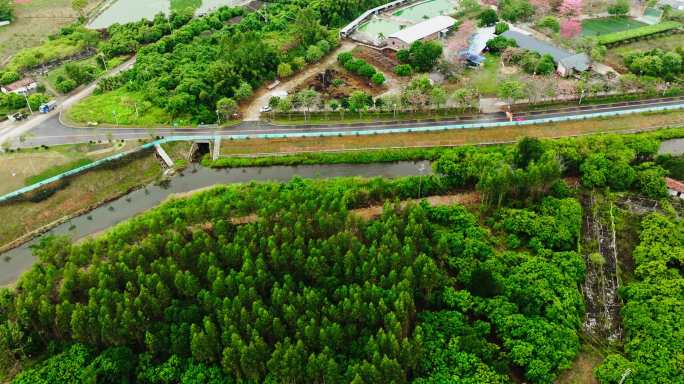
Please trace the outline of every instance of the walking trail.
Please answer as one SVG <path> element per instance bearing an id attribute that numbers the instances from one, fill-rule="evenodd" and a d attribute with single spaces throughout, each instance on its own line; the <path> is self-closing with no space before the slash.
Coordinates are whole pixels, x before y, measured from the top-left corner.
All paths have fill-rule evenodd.
<path id="1" fill-rule="evenodd" d="M 349 41 L 343 41 L 337 49 L 331 52 L 320 62 L 309 66 L 297 73 L 292 77 L 282 82 L 277 86 L 270 90 L 265 87 L 261 87 L 256 93 L 256 96 L 243 112 L 243 121 L 258 121 L 260 116 L 260 109 L 268 104 L 272 95 L 276 93 L 282 93 L 282 91 L 290 92 L 309 78 L 324 70 L 335 62 L 338 54 L 352 50 L 357 44 Z"/>

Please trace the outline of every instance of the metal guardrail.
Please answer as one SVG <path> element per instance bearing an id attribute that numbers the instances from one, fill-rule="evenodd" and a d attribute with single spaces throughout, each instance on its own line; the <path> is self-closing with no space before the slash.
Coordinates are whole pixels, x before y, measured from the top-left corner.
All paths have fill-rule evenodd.
<path id="1" fill-rule="evenodd" d="M 481 123 L 453 124 L 422 127 L 374 129 L 345 131 L 281 133 L 246 134 L 206 135 L 183 135 L 167 137 L 144 144 L 137 148 L 101 159 L 83 166 L 79 167 L 7 194 L 0 196 L 0 202 L 7 201 L 65 178 L 97 167 L 103 164 L 117 160 L 146 149 L 154 148 L 155 145 L 180 141 L 202 141 L 215 140 L 218 135 L 224 140 L 265 139 L 317 137 L 350 136 L 370 135 L 396 133 L 429 132 L 462 129 L 469 129 L 492 128 L 508 126 L 519 126 L 584 120 L 596 118 L 614 117 L 632 114 L 670 111 L 684 109 L 684 103 L 672 105 L 640 108 L 618 111 L 588 113 L 579 115 L 532 119 L 522 121 Z"/>

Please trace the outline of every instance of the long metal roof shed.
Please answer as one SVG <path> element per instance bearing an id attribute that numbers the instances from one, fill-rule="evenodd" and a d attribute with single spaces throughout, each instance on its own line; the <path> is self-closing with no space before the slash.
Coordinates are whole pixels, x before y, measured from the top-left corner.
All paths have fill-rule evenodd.
<path id="1" fill-rule="evenodd" d="M 454 25 L 457 21 L 453 18 L 445 15 L 440 15 L 396 32 L 388 36 L 390 38 L 395 38 L 409 44 L 422 39 L 435 33 L 446 30 Z"/>
<path id="2" fill-rule="evenodd" d="M 592 63 L 590 59 L 585 53 L 573 53 L 560 48 L 553 45 L 530 36 L 513 30 L 509 30 L 500 35 L 502 36 L 516 41 L 518 46 L 519 47 L 531 51 L 536 52 L 542 55 L 547 54 L 551 55 L 556 62 L 565 65 L 566 67 L 573 68 L 579 71 L 586 71 Z"/>

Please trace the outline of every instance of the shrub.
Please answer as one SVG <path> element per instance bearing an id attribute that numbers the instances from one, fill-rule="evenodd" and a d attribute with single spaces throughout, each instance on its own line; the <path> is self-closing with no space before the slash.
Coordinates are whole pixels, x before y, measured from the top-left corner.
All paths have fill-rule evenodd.
<path id="1" fill-rule="evenodd" d="M 394 72 L 399 76 L 410 76 L 412 73 L 412 67 L 408 64 L 401 64 L 394 67 Z"/>
<path id="2" fill-rule="evenodd" d="M 344 68 L 349 71 L 352 72 L 356 73 L 361 65 L 365 64 L 364 60 L 352 59 L 350 60 L 349 60 L 344 64 Z"/>
<path id="3" fill-rule="evenodd" d="M 492 26 L 496 24 L 499 19 L 497 14 L 495 10 L 491 9 L 487 9 L 480 13 L 478 17 L 479 21 L 479 26 Z"/>
<path id="4" fill-rule="evenodd" d="M 661 198 L 667 196 L 667 186 L 664 177 L 664 173 L 662 169 L 658 167 L 644 170 L 639 172 L 637 176 L 639 187 L 642 194 L 652 198 Z"/>
<path id="5" fill-rule="evenodd" d="M 277 68 L 277 73 L 279 78 L 285 78 L 290 76 L 293 74 L 293 70 L 291 65 L 287 63 L 280 63 Z"/>
<path id="6" fill-rule="evenodd" d="M 630 9 L 630 5 L 628 1 L 626 0 L 617 0 L 614 4 L 610 5 L 607 9 L 608 13 L 615 16 L 623 16 L 628 14 Z"/>
<path id="7" fill-rule="evenodd" d="M 19 74 L 17 72 L 13 71 L 4 71 L 0 77 L 0 84 L 5 85 L 12 83 L 20 79 L 21 78 Z"/>
<path id="8" fill-rule="evenodd" d="M 377 73 L 376 69 L 373 66 L 369 64 L 364 62 L 357 70 L 357 73 L 362 76 L 368 78 L 370 78 Z"/>
<path id="9" fill-rule="evenodd" d="M 399 50 L 396 54 L 397 59 L 402 63 L 409 63 L 410 59 L 410 54 L 409 50 L 405 49 L 401 49 L 403 50 Z"/>
<path id="10" fill-rule="evenodd" d="M 320 40 L 316 45 L 324 54 L 328 53 L 330 51 L 331 47 L 330 43 L 326 40 Z"/>
<path id="11" fill-rule="evenodd" d="M 306 64 L 306 60 L 303 57 L 299 56 L 293 59 L 291 64 L 293 68 L 294 72 L 295 71 L 302 69 Z"/>
<path id="12" fill-rule="evenodd" d="M 509 27 L 507 23 L 503 22 L 500 22 L 496 24 L 495 29 L 495 34 L 498 35 L 499 35 L 509 30 Z"/>
<path id="13" fill-rule="evenodd" d="M 541 29 L 547 29 L 551 31 L 556 33 L 560 32 L 560 24 L 557 18 L 553 16 L 546 16 L 539 21 L 536 26 Z"/>
<path id="14" fill-rule="evenodd" d="M 68 93 L 75 89 L 78 85 L 74 80 L 70 79 L 64 79 L 60 82 L 56 82 L 56 87 L 58 91 L 64 94 Z"/>
<path id="15" fill-rule="evenodd" d="M 312 63 L 317 62 L 323 57 L 324 53 L 319 47 L 315 45 L 312 45 L 307 48 L 305 58 L 307 62 Z"/>
<path id="16" fill-rule="evenodd" d="M 382 85 L 385 81 L 386 80 L 384 75 L 380 72 L 376 72 L 371 78 L 372 83 L 376 85 Z"/>
<path id="17" fill-rule="evenodd" d="M 339 54 L 338 53 L 337 59 L 338 63 L 342 65 L 346 64 L 349 61 L 353 59 L 354 59 L 352 53 L 348 52 L 344 52 Z"/>
<path id="18" fill-rule="evenodd" d="M 502 36 L 498 36 L 494 38 L 487 41 L 486 45 L 489 51 L 493 53 L 497 53 L 501 52 L 507 48 L 512 47 L 517 47 L 517 41 Z"/>
<path id="19" fill-rule="evenodd" d="M 534 8 L 528 0 L 501 0 L 498 5 L 500 14 L 502 19 L 510 21 L 515 22 L 527 19 L 534 14 Z"/>

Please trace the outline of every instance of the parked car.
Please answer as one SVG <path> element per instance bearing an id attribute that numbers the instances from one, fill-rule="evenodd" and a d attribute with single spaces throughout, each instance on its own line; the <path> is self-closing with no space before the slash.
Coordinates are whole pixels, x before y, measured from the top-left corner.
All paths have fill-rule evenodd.
<path id="1" fill-rule="evenodd" d="M 11 115 L 8 115 L 8 119 L 11 121 L 19 121 L 24 119 L 28 116 L 25 113 L 21 112 L 17 112 Z"/>
<path id="2" fill-rule="evenodd" d="M 272 112 L 270 111 L 272 111 L 272 107 L 268 105 L 264 106 L 260 109 L 261 114 L 262 113 Z"/>

